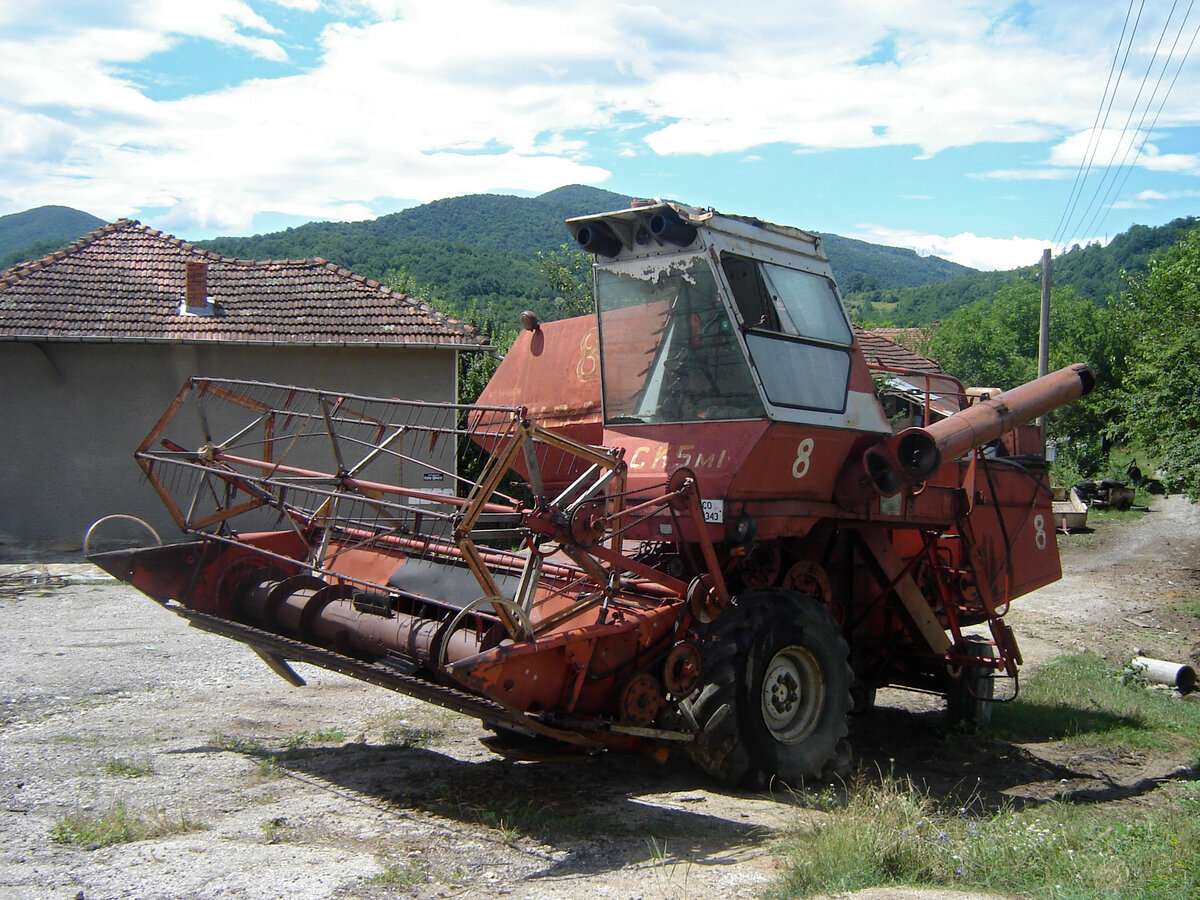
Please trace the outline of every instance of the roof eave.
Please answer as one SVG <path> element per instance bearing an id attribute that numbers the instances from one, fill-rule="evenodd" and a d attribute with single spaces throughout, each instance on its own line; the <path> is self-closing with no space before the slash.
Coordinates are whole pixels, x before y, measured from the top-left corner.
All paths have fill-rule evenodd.
<path id="1" fill-rule="evenodd" d="M 0 342 L 51 343 L 137 344 L 188 345 L 218 345 L 311 348 L 417 349 L 436 350 L 494 351 L 496 346 L 489 344 L 473 344 L 450 341 L 365 341 L 335 340 L 331 341 L 259 340 L 166 337 L 122 337 L 87 335 L 11 334 L 0 334 Z"/>

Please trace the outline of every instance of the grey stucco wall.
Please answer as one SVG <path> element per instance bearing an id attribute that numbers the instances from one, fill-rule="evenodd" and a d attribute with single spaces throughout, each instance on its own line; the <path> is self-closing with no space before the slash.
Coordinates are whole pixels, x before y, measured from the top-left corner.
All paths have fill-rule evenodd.
<path id="1" fill-rule="evenodd" d="M 133 459 L 133 452 L 189 377 L 195 375 L 265 381 L 376 396 L 437 401 L 454 401 L 456 364 L 453 350 L 358 348 L 300 348 L 227 346 L 2 342 L 0 346 L 0 484 L 0 540 L 51 541 L 78 546 L 88 525 L 105 515 L 125 512 L 145 519 L 170 540 L 179 532 Z"/>

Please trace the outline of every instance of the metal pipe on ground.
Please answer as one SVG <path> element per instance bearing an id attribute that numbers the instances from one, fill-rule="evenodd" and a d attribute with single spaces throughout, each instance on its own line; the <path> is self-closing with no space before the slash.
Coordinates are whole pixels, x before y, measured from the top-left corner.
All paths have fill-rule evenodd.
<path id="1" fill-rule="evenodd" d="M 1187 694 L 1195 690 L 1196 680 L 1195 672 L 1190 665 L 1149 658 L 1142 656 L 1135 656 L 1131 662 L 1132 669 L 1148 681 L 1175 687 L 1182 694 Z"/>

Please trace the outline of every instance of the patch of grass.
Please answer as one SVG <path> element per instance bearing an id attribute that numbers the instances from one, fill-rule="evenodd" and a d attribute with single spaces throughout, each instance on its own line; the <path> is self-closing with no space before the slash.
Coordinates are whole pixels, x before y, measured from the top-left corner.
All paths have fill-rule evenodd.
<path id="1" fill-rule="evenodd" d="M 366 724 L 366 731 L 379 736 L 383 743 L 402 748 L 422 748 L 428 746 L 446 733 L 449 727 L 445 720 L 422 721 L 416 722 L 407 717 L 412 714 L 412 710 L 386 710 L 371 717 Z"/>
<path id="2" fill-rule="evenodd" d="M 1081 746 L 1150 749 L 1165 752 L 1176 750 L 1194 756 L 1200 752 L 1200 706 L 1182 702 L 1168 694 L 1146 690 L 1140 684 L 1109 668 L 1100 657 L 1089 654 L 1062 657 L 1052 662 L 1023 684 L 1020 696 L 1012 703 L 995 705 L 993 728 L 1021 740 L 1061 740 Z"/>
<path id="3" fill-rule="evenodd" d="M 385 743 L 402 748 L 421 748 L 426 747 L 445 734 L 444 729 L 436 726 L 423 726 L 401 721 L 392 726 L 385 728 L 380 734 Z"/>
<path id="4" fill-rule="evenodd" d="M 231 735 L 226 735 L 220 732 L 213 732 L 212 740 L 215 747 L 220 750 L 237 753 L 261 759 L 273 757 L 274 753 L 260 741 Z"/>
<path id="5" fill-rule="evenodd" d="M 60 734 L 52 737 L 51 740 L 55 743 L 78 744 L 88 743 L 91 739 L 89 737 L 75 734 Z"/>
<path id="6" fill-rule="evenodd" d="M 483 825 L 496 831 L 505 844 L 511 845 L 524 836 L 558 835 L 579 830 L 593 822 L 580 812 L 564 812 L 560 803 L 552 798 L 534 799 L 524 795 L 516 797 L 496 793 L 495 783 L 489 780 L 459 779 L 453 783 L 439 785 L 432 792 L 434 799 L 449 810 L 458 819 Z"/>
<path id="7" fill-rule="evenodd" d="M 272 844 L 281 843 L 289 839 L 292 835 L 294 830 L 285 817 L 276 817 L 262 822 L 258 825 L 266 843 Z"/>
<path id="8" fill-rule="evenodd" d="M 100 766 L 100 770 L 106 774 L 114 776 L 129 778 L 141 777 L 153 773 L 154 769 L 152 763 L 148 758 L 140 760 L 120 757 L 109 757 Z"/>
<path id="9" fill-rule="evenodd" d="M 886 779 L 880 784 L 856 784 L 842 807 L 818 828 L 791 831 L 781 843 L 786 871 L 773 891 L 776 897 L 803 897 L 818 893 L 838 893 L 876 886 L 900 885 L 982 890 L 1058 900 L 1102 897 L 1144 900 L 1169 900 L 1200 895 L 1200 784 L 1190 783 L 1176 802 L 1133 819 L 1125 809 L 1055 803 L 1022 811 L 1010 809 L 976 816 L 967 808 L 944 810 L 908 782 Z"/>
<path id="10" fill-rule="evenodd" d="M 1103 508 L 1094 506 L 1089 508 L 1088 515 L 1090 525 L 1108 522 L 1123 522 L 1136 521 L 1148 514 L 1148 509 L 1132 508 L 1122 510 L 1111 508 Z M 1149 501 L 1149 495 L 1144 495 L 1140 492 L 1135 496 L 1134 507 L 1146 506 Z"/>
<path id="11" fill-rule="evenodd" d="M 394 860 L 384 859 L 382 863 L 383 867 L 381 871 L 368 879 L 369 883 L 397 887 L 413 887 L 431 881 L 428 867 L 424 861 L 415 859 Z"/>
<path id="12" fill-rule="evenodd" d="M 282 744 L 284 755 L 309 746 L 312 742 L 312 736 L 306 731 L 302 731 L 284 738 Z"/>
<path id="13" fill-rule="evenodd" d="M 807 806 L 825 811 L 829 819 L 816 828 L 794 829 L 781 842 L 786 871 L 776 887 L 776 896 L 797 897 L 892 885 L 978 889 L 1033 898 L 1072 900 L 1100 897 L 1128 900 L 1167 900 L 1200 896 L 1200 781 L 1176 782 L 1160 790 L 1159 803 L 1147 812 L 1132 814 L 1129 807 L 1056 802 L 1022 810 L 976 811 L 971 804 L 946 809 L 908 782 L 885 776 L 878 784 L 861 781 L 844 790 L 804 796 Z M 1087 654 L 1056 659 L 1025 683 L 1016 702 L 996 706 L 993 727 L 1021 740 L 1058 740 L 1081 746 L 1164 750 L 1193 756 L 1200 750 L 1200 707 L 1148 690 L 1111 669 L 1100 658 Z"/>
<path id="14" fill-rule="evenodd" d="M 286 753 L 314 745 L 340 743 L 344 743 L 347 738 L 346 732 L 337 726 L 330 726 L 315 732 L 301 731 L 284 739 L 282 743 L 283 749 Z"/>
<path id="15" fill-rule="evenodd" d="M 690 859 L 681 860 L 668 851 L 666 839 L 660 840 L 653 835 L 647 838 L 649 861 L 657 887 L 657 895 L 667 898 L 682 898 L 692 896 L 693 892 L 688 887 L 692 863 Z"/>
<path id="16" fill-rule="evenodd" d="M 187 817 L 186 813 L 170 816 L 157 810 L 146 813 L 137 813 L 131 810 L 121 801 L 116 801 L 106 812 L 99 814 L 79 812 L 58 817 L 50 831 L 50 839 L 56 842 L 80 846 L 84 849 L 94 849 L 105 846 L 203 830 L 206 826 Z"/>
<path id="17" fill-rule="evenodd" d="M 1175 606 L 1176 611 L 1188 614 L 1200 618 L 1200 598 L 1186 603 Z"/>

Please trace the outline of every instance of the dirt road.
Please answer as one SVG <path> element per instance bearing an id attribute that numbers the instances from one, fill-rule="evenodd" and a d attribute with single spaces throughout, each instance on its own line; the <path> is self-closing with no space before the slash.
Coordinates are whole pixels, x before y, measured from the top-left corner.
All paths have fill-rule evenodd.
<path id="1" fill-rule="evenodd" d="M 776 874 L 771 840 L 787 824 L 821 818 L 786 796 L 743 794 L 716 789 L 692 768 L 614 754 L 578 758 L 518 748 L 528 759 L 506 758 L 479 740 L 488 734 L 474 722 L 319 670 L 298 666 L 310 687 L 290 688 L 240 645 L 188 629 L 183 621 L 84 565 L 37 565 L 20 559 L 0 569 L 0 701 L 0 897 L 120 898 L 382 898 L 389 897 L 734 898 L 759 896 Z M 1063 539 L 1065 579 L 1021 601 L 1011 617 L 1032 666 L 1064 651 L 1094 650 L 1116 665 L 1138 649 L 1162 658 L 1185 659 L 1198 651 L 1195 616 L 1178 608 L 1199 597 L 1200 510 L 1172 498 L 1141 520 Z M 860 766 L 892 766 L 945 795 L 968 786 L 983 798 L 1041 798 L 1062 790 L 1094 791 L 1097 802 L 1127 800 L 1173 772 L 1182 759 L 1078 757 L 1053 746 L 1018 746 L 987 738 L 955 747 L 943 739 L 939 704 L 888 692 L 874 714 L 855 720 L 852 734 Z M 131 815 L 192 824 L 202 830 L 92 850 L 54 842 L 49 836 L 60 816 L 110 813 L 118 803 Z M 872 892 L 862 897 L 929 897 L 915 892 Z"/>

